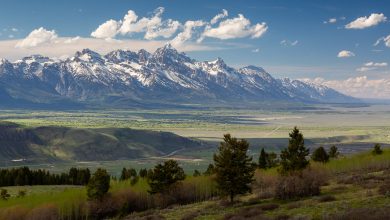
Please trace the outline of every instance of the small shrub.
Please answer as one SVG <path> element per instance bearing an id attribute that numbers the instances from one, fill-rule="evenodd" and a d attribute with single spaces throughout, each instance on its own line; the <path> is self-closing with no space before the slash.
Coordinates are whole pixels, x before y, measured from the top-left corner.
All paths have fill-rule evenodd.
<path id="1" fill-rule="evenodd" d="M 294 202 L 287 204 L 286 208 L 289 209 L 294 209 L 298 208 L 302 206 L 302 202 L 296 201 L 298 202 Z"/>
<path id="2" fill-rule="evenodd" d="M 278 204 L 270 203 L 269 204 L 265 204 L 258 206 L 261 210 L 265 211 L 269 211 L 274 210 L 280 207 L 279 206 Z"/>
<path id="3" fill-rule="evenodd" d="M 318 199 L 319 202 L 327 202 L 334 201 L 337 199 L 332 195 L 322 195 L 324 196 L 320 196 Z"/>
<path id="4" fill-rule="evenodd" d="M 19 206 L 12 206 L 14 207 L 4 208 L 0 209 L 0 219 L 9 220 L 19 220 L 26 219 L 26 216 L 29 211 L 27 208 Z"/>
<path id="5" fill-rule="evenodd" d="M 4 200 L 8 200 L 10 197 L 10 195 L 6 189 L 1 189 L 0 192 L 0 199 Z"/>
<path id="6" fill-rule="evenodd" d="M 228 214 L 224 216 L 224 219 L 227 220 L 233 220 L 250 219 L 255 220 L 260 219 L 258 220 L 266 219 L 270 219 L 264 216 L 263 215 L 263 211 L 257 207 L 249 207 L 247 208 L 246 208 L 239 210 L 235 213 Z"/>
<path id="7" fill-rule="evenodd" d="M 293 199 L 308 196 L 315 196 L 320 194 L 320 187 L 324 185 L 327 181 L 327 175 L 324 171 L 317 169 L 313 169 L 309 168 L 302 171 L 303 172 L 291 173 L 286 176 L 281 176 L 279 180 L 276 185 L 275 194 L 276 198 L 285 200 L 288 199 Z"/>
<path id="8" fill-rule="evenodd" d="M 18 193 L 17 197 L 20 198 L 22 198 L 26 196 L 26 190 L 19 190 Z"/>
<path id="9" fill-rule="evenodd" d="M 194 211 L 186 214 L 180 219 L 183 220 L 191 220 L 195 219 L 199 216 L 201 215 L 201 211 L 197 210 L 198 211 Z"/>
<path id="10" fill-rule="evenodd" d="M 329 220 L 342 220 L 346 219 L 361 220 L 368 220 L 366 219 L 375 220 L 380 220 L 387 219 L 390 215 L 390 208 L 388 205 L 387 207 L 377 208 L 369 207 L 371 208 L 363 208 L 365 207 L 360 208 L 356 208 L 347 210 L 348 211 L 329 215 L 325 217 L 324 218 L 324 219 Z"/>
<path id="11" fill-rule="evenodd" d="M 378 190 L 378 193 L 385 196 L 390 197 L 390 181 L 387 181 L 381 185 Z"/>

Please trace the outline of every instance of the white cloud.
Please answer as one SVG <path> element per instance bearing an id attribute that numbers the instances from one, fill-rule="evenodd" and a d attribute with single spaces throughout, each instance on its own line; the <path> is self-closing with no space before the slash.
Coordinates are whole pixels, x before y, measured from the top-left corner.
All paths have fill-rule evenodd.
<path id="1" fill-rule="evenodd" d="M 360 76 L 356 77 L 352 77 L 345 80 L 326 80 L 322 78 L 308 79 L 302 79 L 308 81 L 327 86 L 348 95 L 361 98 L 379 98 L 390 99 L 390 79 L 370 79 L 366 76 Z"/>
<path id="2" fill-rule="evenodd" d="M 324 24 L 331 23 L 336 23 L 337 22 L 337 18 L 332 18 L 328 19 L 328 20 L 323 22 Z"/>
<path id="3" fill-rule="evenodd" d="M 283 46 L 296 46 L 298 44 L 298 40 L 293 41 L 287 40 L 283 40 L 279 43 Z"/>
<path id="4" fill-rule="evenodd" d="M 170 43 L 174 46 L 176 47 L 181 45 L 185 43 L 187 41 L 193 38 L 194 33 L 196 28 L 202 27 L 206 24 L 205 22 L 201 20 L 196 20 L 198 21 L 187 21 L 184 25 L 184 30 L 177 35 L 174 39 L 172 39 Z"/>
<path id="5" fill-rule="evenodd" d="M 102 39 L 109 39 L 115 37 L 117 34 L 120 23 L 112 19 L 111 19 L 102 24 L 94 31 L 91 34 L 92 37 Z"/>
<path id="6" fill-rule="evenodd" d="M 123 19 L 123 21 L 116 21 L 118 25 L 117 25 L 115 33 L 112 37 L 119 33 L 122 35 L 130 35 L 134 33 L 145 33 L 144 38 L 148 40 L 156 39 L 160 37 L 165 38 L 170 38 L 174 34 L 175 34 L 182 24 L 178 21 L 171 19 L 163 20 L 162 15 L 165 10 L 162 6 L 156 9 L 151 17 L 143 17 L 138 20 L 138 16 L 136 14 L 133 10 L 129 10 Z"/>
<path id="7" fill-rule="evenodd" d="M 353 53 L 353 52 L 345 50 L 340 51 L 337 56 L 337 57 L 342 58 L 352 57 L 356 55 Z"/>
<path id="8" fill-rule="evenodd" d="M 254 49 L 250 52 L 256 53 L 260 52 L 260 49 L 258 48 Z"/>
<path id="9" fill-rule="evenodd" d="M 58 36 L 54 30 L 49 31 L 42 27 L 39 28 L 34 30 L 24 39 L 18 42 L 17 41 L 16 47 L 19 48 L 29 48 L 38 46 L 42 44 L 53 42 L 54 40 L 58 38 Z"/>
<path id="10" fill-rule="evenodd" d="M 216 15 L 210 22 L 210 24 L 216 24 L 219 20 L 228 16 L 228 11 L 224 9 L 223 8 L 222 13 Z"/>
<path id="11" fill-rule="evenodd" d="M 364 29 L 370 27 L 375 26 L 382 22 L 385 22 L 387 19 L 383 13 L 380 14 L 376 13 L 372 13 L 369 17 L 365 16 L 364 17 L 360 17 L 346 25 L 345 26 L 346 29 Z"/>
<path id="12" fill-rule="evenodd" d="M 208 37 L 220 39 L 224 40 L 229 39 L 248 37 L 254 38 L 258 38 L 262 36 L 266 32 L 268 28 L 267 24 L 265 22 L 252 25 L 250 21 L 241 14 L 239 14 L 238 17 L 224 20 L 219 23 L 218 27 L 212 28 L 211 26 L 207 26 L 203 34 L 203 37 Z"/>
<path id="13" fill-rule="evenodd" d="M 16 28 L 12 28 L 11 31 L 14 32 L 18 32 L 18 29 Z"/>
<path id="14" fill-rule="evenodd" d="M 8 38 L 14 38 L 14 36 L 15 35 L 12 34 L 8 35 Z"/>
<path id="15" fill-rule="evenodd" d="M 361 72 L 365 72 L 375 70 L 379 68 L 387 67 L 389 65 L 385 62 L 368 62 L 366 63 L 361 67 L 357 69 L 356 70 L 356 71 Z"/>
<path id="16" fill-rule="evenodd" d="M 66 44 L 70 44 L 78 41 L 82 38 L 80 36 L 76 36 L 76 37 L 66 39 L 64 42 Z"/>
<path id="17" fill-rule="evenodd" d="M 387 35 L 389 36 L 379 38 L 374 44 L 374 46 L 377 46 L 378 45 L 383 41 L 386 47 L 390 47 L 390 35 Z"/>

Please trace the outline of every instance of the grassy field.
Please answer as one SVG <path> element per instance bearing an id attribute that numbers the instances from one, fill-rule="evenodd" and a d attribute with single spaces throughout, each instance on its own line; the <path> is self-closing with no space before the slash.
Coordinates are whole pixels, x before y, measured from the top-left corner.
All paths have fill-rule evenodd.
<path id="1" fill-rule="evenodd" d="M 384 146 L 390 146 L 390 105 L 375 106 L 354 108 L 327 106 L 317 106 L 311 110 L 283 111 L 232 109 L 209 109 L 195 110 L 191 109 L 151 110 L 98 110 L 66 111 L 23 110 L 0 110 L 0 120 L 14 122 L 26 127 L 53 126 L 60 126 L 74 128 L 91 128 L 95 129 L 128 128 L 172 132 L 181 136 L 198 139 L 209 143 L 209 147 L 204 149 L 178 151 L 168 157 L 180 160 L 187 173 L 191 173 L 195 169 L 203 169 L 209 164 L 223 134 L 230 133 L 234 136 L 247 139 L 251 144 L 251 152 L 256 158 L 262 146 L 270 151 L 278 151 L 286 146 L 288 134 L 294 126 L 298 126 L 303 133 L 308 147 L 317 147 L 324 144 L 325 148 L 335 144 L 344 155 L 364 151 L 371 148 L 374 143 L 380 143 Z M 114 175 L 118 173 L 123 166 L 139 168 L 144 167 L 148 168 L 164 159 L 149 157 L 140 159 L 90 162 L 83 162 L 28 164 L 37 168 L 44 168 L 56 172 L 74 166 L 95 168 L 97 166 L 104 166 Z M 0 166 L 22 166 L 21 162 L 4 161 Z"/>
<path id="2" fill-rule="evenodd" d="M 270 187 L 277 176 L 276 168 L 263 171 L 258 170 L 255 175 L 256 179 L 253 188 L 253 193 L 238 197 L 236 204 L 227 206 L 220 198 L 216 197 L 212 199 L 187 205 L 171 206 L 166 209 L 153 209 L 146 212 L 133 213 L 125 218 L 130 219 L 138 217 L 146 218 L 175 219 L 228 219 L 227 216 L 235 215 L 239 217 L 245 216 L 256 215 L 258 220 L 260 216 L 279 219 L 283 217 L 311 219 L 333 219 L 332 215 L 339 213 L 347 213 L 356 210 L 365 212 L 369 209 L 380 213 L 384 211 L 389 213 L 390 195 L 381 193 L 378 189 L 390 179 L 390 150 L 385 150 L 382 155 L 373 155 L 369 152 L 352 155 L 333 160 L 325 164 L 312 162 L 311 167 L 326 172 L 328 177 L 328 183 L 321 188 L 321 195 L 299 199 L 283 201 L 269 197 L 265 197 L 263 193 Z M 7 219 L 13 213 L 19 212 L 27 214 L 42 207 L 57 207 L 61 218 L 72 213 L 82 213 L 86 210 L 79 210 L 86 201 L 86 191 L 84 187 L 64 186 L 18 186 L 16 187 L 4 187 L 11 193 L 11 198 L 7 201 L 0 200 L 0 219 Z M 133 186 L 127 181 L 123 182 L 111 181 L 110 194 L 121 194 L 123 189 L 130 189 L 135 192 L 146 193 L 148 186 L 146 180 L 142 179 Z M 184 182 L 196 184 L 200 194 L 206 194 L 215 187 L 212 180 L 207 177 L 194 177 L 188 176 Z M 27 195 L 21 199 L 16 197 L 18 190 L 27 190 Z M 260 187 L 262 183 L 266 188 Z"/>

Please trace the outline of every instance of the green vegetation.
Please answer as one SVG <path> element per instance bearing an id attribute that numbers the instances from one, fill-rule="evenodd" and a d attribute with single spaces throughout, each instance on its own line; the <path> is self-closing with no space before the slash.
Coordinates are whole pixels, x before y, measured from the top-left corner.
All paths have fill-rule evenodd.
<path id="1" fill-rule="evenodd" d="M 375 155 L 379 155 L 383 153 L 383 149 L 382 151 L 381 146 L 380 144 L 375 144 L 374 148 L 372 153 Z"/>
<path id="2" fill-rule="evenodd" d="M 336 158 L 341 154 L 338 152 L 338 148 L 334 145 L 332 145 L 329 151 L 329 158 Z"/>
<path id="3" fill-rule="evenodd" d="M 226 134 L 224 137 L 224 141 L 220 143 L 220 145 L 217 154 L 214 155 L 215 171 L 216 177 L 216 181 L 220 190 L 222 194 L 229 196 L 231 204 L 235 196 L 240 194 L 244 194 L 251 191 L 250 185 L 253 181 L 254 172 L 257 166 L 252 162 L 252 158 L 247 155 L 249 144 L 246 140 L 239 140 L 236 138 L 230 136 L 230 134 Z"/>
<path id="4" fill-rule="evenodd" d="M 110 176 L 105 169 L 98 168 L 91 178 L 87 186 L 87 195 L 89 199 L 102 199 L 104 195 L 108 192 L 110 185 Z"/>
<path id="5" fill-rule="evenodd" d="M 311 157 L 313 161 L 326 163 L 327 162 L 329 161 L 329 157 L 330 157 L 323 147 L 322 146 L 318 148 L 314 150 L 314 151 Z"/>
<path id="6" fill-rule="evenodd" d="M 304 169 L 309 165 L 309 161 L 305 157 L 309 155 L 309 149 L 305 148 L 304 143 L 304 139 L 302 134 L 297 127 L 294 127 L 293 131 L 289 134 L 290 139 L 289 139 L 287 148 L 281 151 L 281 155 L 280 156 L 281 160 L 280 164 L 281 162 L 280 172 L 285 174 L 291 172 Z"/>
<path id="7" fill-rule="evenodd" d="M 167 194 L 169 193 L 176 188 L 176 184 L 180 181 L 184 180 L 185 178 L 184 170 L 182 169 L 176 161 L 172 160 L 168 160 L 161 164 L 156 165 L 152 172 L 148 175 L 148 179 L 150 187 L 150 193 L 153 194 L 159 193 L 163 194 Z"/>

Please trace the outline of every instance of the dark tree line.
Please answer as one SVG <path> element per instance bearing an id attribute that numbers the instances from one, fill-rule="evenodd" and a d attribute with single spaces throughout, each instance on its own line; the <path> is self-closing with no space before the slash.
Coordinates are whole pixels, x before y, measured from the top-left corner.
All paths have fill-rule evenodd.
<path id="1" fill-rule="evenodd" d="M 19 167 L 21 168 L 3 169 L 0 170 L 0 186 L 12 186 L 35 185 L 86 185 L 90 178 L 90 173 L 89 169 L 83 169 L 71 168 L 68 173 L 53 174 L 48 171 L 39 169 L 37 170 L 31 170 L 27 167 Z"/>

